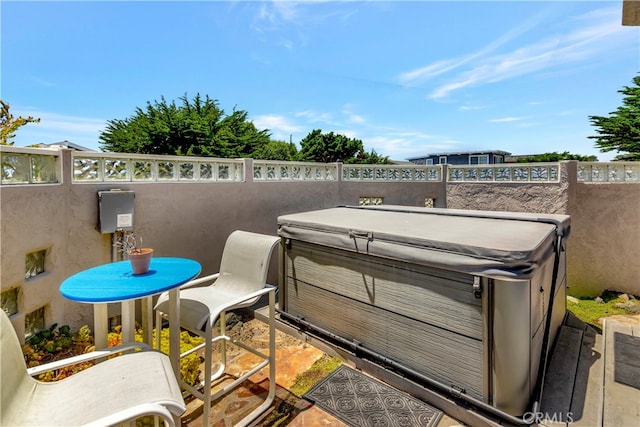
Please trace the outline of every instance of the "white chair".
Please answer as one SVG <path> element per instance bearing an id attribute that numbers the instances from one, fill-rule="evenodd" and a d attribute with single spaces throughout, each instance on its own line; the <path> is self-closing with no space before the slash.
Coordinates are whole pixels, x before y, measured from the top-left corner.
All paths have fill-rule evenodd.
<path id="1" fill-rule="evenodd" d="M 129 353 L 104 361 L 59 381 L 45 382 L 35 380 L 32 376 L 65 366 L 99 358 L 141 346 L 131 345 L 88 353 L 28 369 L 26 367 L 19 340 L 7 315 L 2 310 L 0 328 L 1 399 L 0 406 L 0 426 L 98 426 L 117 425 L 147 415 L 161 416 L 168 426 L 180 425 L 179 418 L 186 410 L 178 383 L 174 376 L 169 359 L 166 355 L 153 350 Z"/>
<path id="2" fill-rule="evenodd" d="M 257 408 L 235 425 L 247 425 L 267 409 L 274 400 L 276 387 L 275 376 L 275 287 L 266 284 L 266 280 L 272 253 L 280 240 L 278 236 L 272 236 L 236 230 L 228 238 L 224 247 L 219 272 L 187 283 L 180 288 L 180 321 L 181 327 L 204 338 L 204 343 L 182 354 L 181 358 L 205 347 L 205 366 L 204 379 L 197 388 L 181 381 L 181 386 L 194 396 L 203 401 L 203 425 L 209 425 L 209 418 L 211 402 L 231 391 L 255 373 L 269 365 L 269 390 L 265 401 Z M 265 294 L 269 294 L 269 355 L 265 354 L 226 335 L 226 311 L 252 306 Z M 226 345 L 228 341 L 260 357 L 264 360 L 248 372 L 215 393 L 211 393 L 212 383 L 226 372 Z M 160 329 L 162 319 L 168 312 L 169 303 L 167 294 L 162 294 L 156 305 L 156 325 Z M 220 341 L 220 365 L 216 372 L 212 373 L 212 357 L 213 345 Z M 220 318 L 220 335 L 213 336 L 214 323 Z M 196 287 L 206 282 L 209 286 Z"/>

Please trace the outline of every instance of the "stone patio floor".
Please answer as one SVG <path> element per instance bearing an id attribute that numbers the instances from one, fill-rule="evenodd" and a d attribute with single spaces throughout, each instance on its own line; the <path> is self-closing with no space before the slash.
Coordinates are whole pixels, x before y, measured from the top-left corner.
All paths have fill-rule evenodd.
<path id="1" fill-rule="evenodd" d="M 267 412 L 251 424 L 257 426 L 286 425 L 291 427 L 346 426 L 345 424 L 311 403 L 291 393 L 289 389 L 295 382 L 297 376 L 310 368 L 325 352 L 305 342 L 277 331 L 276 372 L 277 387 L 275 400 Z M 233 426 L 247 414 L 260 405 L 268 389 L 267 367 L 252 376 L 234 391 L 215 402 L 212 407 L 210 426 L 220 427 Z M 246 372 L 259 360 L 255 355 L 234 349 L 233 345 L 228 347 L 228 373 L 233 376 Z M 182 426 L 199 427 L 203 426 L 202 411 L 202 402 L 186 395 L 187 410 L 182 419 Z M 441 419 L 437 427 L 457 426 L 461 424 L 452 418 L 445 415 Z M 287 418 L 275 420 L 273 412 L 282 412 L 290 414 Z M 214 392 L 234 378 L 228 378 L 218 383 L 213 389 Z M 255 319 L 251 322 L 260 322 Z"/>
<path id="2" fill-rule="evenodd" d="M 559 339 L 558 349 L 552 357 L 545 387 L 544 411 L 555 414 L 571 414 L 573 423 L 559 423 L 549 420 L 539 424 L 554 427 L 572 425 L 636 425 L 640 415 L 640 388 L 637 384 L 640 373 L 636 350 L 629 350 L 640 345 L 640 316 L 611 316 L 609 332 L 603 335 L 595 333 L 583 323 L 569 315 L 562 328 L 563 333 L 584 330 L 579 336 L 587 338 L 576 343 Z M 254 422 L 251 426 L 290 426 L 295 427 L 342 426 L 346 425 L 310 402 L 293 394 L 290 390 L 298 375 L 308 371 L 315 362 L 326 354 L 336 356 L 326 345 L 312 339 L 307 340 L 306 335 L 280 326 L 277 332 L 276 376 L 277 388 L 275 401 L 265 413 Z M 228 395 L 214 402 L 210 426 L 220 427 L 232 426 L 262 403 L 268 389 L 267 368 L 263 368 Z M 260 360 L 255 355 L 230 347 L 227 370 L 232 377 L 217 384 L 213 391 L 246 372 Z M 252 345 L 267 348 L 266 325 L 260 321 L 256 310 L 256 318 L 246 322 L 250 332 L 237 331 L 241 337 L 252 340 Z M 197 427 L 203 426 L 201 401 L 186 396 L 187 410 L 182 419 L 182 426 Z M 482 422 L 480 418 L 469 417 L 470 410 L 443 403 L 443 408 L 462 420 L 469 419 L 471 424 L 498 426 L 503 423 Z M 437 427 L 451 427 L 465 424 L 444 413 Z M 630 348 L 616 347 L 626 335 Z M 613 375 L 619 370 L 630 378 L 619 379 Z M 575 351 L 567 351 L 569 343 Z M 571 381 L 564 379 L 571 372 Z M 340 358 L 352 366 L 351 361 Z"/>

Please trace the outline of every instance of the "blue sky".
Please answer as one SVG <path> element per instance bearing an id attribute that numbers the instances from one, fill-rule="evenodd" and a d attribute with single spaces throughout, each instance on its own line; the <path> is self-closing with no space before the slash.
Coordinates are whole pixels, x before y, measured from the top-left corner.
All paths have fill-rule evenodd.
<path id="1" fill-rule="evenodd" d="M 622 95 L 617 92 L 640 72 L 640 27 L 621 26 L 622 1 L 471 1 L 365 1 L 279 1 L 269 2 L 223 1 L 172 2 L 165 1 L 45 2 L 1 1 L 1 98 L 10 104 L 13 115 L 41 117 L 41 122 L 20 128 L 15 139 L 17 146 L 68 140 L 98 150 L 100 133 L 109 119 L 126 119 L 148 101 L 210 95 L 227 114 L 235 108 L 245 110 L 258 129 L 269 129 L 274 139 L 298 142 L 314 129 L 339 133 L 362 140 L 366 149 L 399 160 L 430 153 L 496 149 L 521 154 L 561 151 L 597 155 L 600 160 L 610 160 L 616 153 L 601 153 L 587 136 L 596 134 L 587 116 L 607 115 L 621 105 Z"/>

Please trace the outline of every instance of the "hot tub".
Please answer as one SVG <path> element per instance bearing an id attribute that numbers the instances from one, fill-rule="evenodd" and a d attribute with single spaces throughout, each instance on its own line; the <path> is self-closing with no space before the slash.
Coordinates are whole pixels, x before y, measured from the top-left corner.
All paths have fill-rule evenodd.
<path id="1" fill-rule="evenodd" d="M 285 244 L 284 263 L 280 308 L 289 315 L 300 318 L 345 340 L 353 341 L 371 351 L 510 415 L 521 415 L 526 412 L 536 385 L 545 332 L 549 324 L 547 342 L 552 343 L 564 317 L 566 282 L 564 240 L 568 235 L 570 220 L 566 215 L 535 214 L 384 206 L 372 207 L 347 206 L 286 215 L 278 217 L 278 232 Z"/>

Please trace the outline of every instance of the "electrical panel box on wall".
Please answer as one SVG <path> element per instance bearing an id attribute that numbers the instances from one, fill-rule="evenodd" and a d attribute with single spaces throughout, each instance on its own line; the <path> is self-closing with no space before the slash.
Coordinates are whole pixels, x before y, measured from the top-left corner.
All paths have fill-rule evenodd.
<path id="1" fill-rule="evenodd" d="M 134 191 L 114 190 L 107 191 L 98 191 L 99 214 L 98 225 L 99 231 L 104 234 L 113 233 L 119 230 L 128 231 L 133 231 L 134 227 L 134 201 L 135 195 Z"/>

